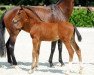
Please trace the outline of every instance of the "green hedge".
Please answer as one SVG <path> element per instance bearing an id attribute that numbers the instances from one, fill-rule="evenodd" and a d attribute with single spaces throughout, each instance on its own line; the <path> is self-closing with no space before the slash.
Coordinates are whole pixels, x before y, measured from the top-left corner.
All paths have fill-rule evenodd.
<path id="1" fill-rule="evenodd" d="M 75 8 L 70 19 L 70 22 L 78 27 L 94 27 L 94 12 L 91 12 L 86 9 L 81 8 L 79 9 L 80 8 Z M 0 10 L 0 18 L 1 16 L 3 12 L 3 11 Z"/>
<path id="2" fill-rule="evenodd" d="M 79 27 L 94 27 L 94 12 L 92 12 L 88 10 L 83 8 L 84 9 L 80 8 L 82 9 L 77 8 L 75 9 L 74 10 L 70 19 L 70 23 L 71 22 L 75 25 Z"/>
<path id="3" fill-rule="evenodd" d="M 0 9 L 0 19 L 1 21 L 1 17 L 4 11 L 1 11 Z"/>
<path id="4" fill-rule="evenodd" d="M 7 6 L 2 6 L 0 7 L 4 7 L 8 10 L 9 9 L 14 6 L 10 5 L 5 5 Z M 1 19 L 2 14 L 7 10 L 1 10 L 3 11 L 1 11 L 0 9 L 0 21 Z"/>

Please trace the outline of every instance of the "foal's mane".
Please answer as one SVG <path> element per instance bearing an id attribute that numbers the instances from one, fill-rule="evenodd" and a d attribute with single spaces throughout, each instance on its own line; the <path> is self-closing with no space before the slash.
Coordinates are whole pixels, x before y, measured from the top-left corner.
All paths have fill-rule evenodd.
<path id="1" fill-rule="evenodd" d="M 42 20 L 41 19 L 36 13 L 36 12 L 29 7 L 23 6 L 21 6 L 21 9 L 25 8 L 26 9 L 30 10 L 32 13 L 33 11 L 33 13 L 35 16 L 36 17 L 41 21 L 44 21 Z M 27 15 L 27 16 L 31 18 L 25 10 L 24 10 Z"/>
<path id="2" fill-rule="evenodd" d="M 56 3 L 56 5 L 60 4 L 63 0 L 58 0 Z"/>

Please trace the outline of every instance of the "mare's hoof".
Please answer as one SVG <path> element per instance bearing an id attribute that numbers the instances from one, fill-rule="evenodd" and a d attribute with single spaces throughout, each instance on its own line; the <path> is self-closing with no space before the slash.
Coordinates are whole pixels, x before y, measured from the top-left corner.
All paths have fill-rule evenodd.
<path id="1" fill-rule="evenodd" d="M 9 63 L 11 67 L 12 66 L 13 67 L 14 66 L 13 63 Z"/>
<path id="2" fill-rule="evenodd" d="M 7 62 L 12 66 L 14 64 L 10 61 Z"/>
<path id="3" fill-rule="evenodd" d="M 61 63 L 61 67 L 64 66 L 66 65 L 63 63 Z"/>
<path id="4" fill-rule="evenodd" d="M 64 63 L 57 63 L 56 65 L 61 67 L 64 66 Z"/>
<path id="5" fill-rule="evenodd" d="M 12 66 L 12 67 L 18 70 L 21 70 L 19 66 L 15 65 Z"/>
<path id="6" fill-rule="evenodd" d="M 50 63 L 50 67 L 54 66 L 53 65 L 53 63 Z"/>

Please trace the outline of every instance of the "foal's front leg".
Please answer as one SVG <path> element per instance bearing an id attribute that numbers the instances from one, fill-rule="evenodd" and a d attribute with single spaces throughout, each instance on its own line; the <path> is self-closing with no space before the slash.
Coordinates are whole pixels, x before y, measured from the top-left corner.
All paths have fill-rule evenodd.
<path id="1" fill-rule="evenodd" d="M 33 46 L 32 57 L 32 66 L 30 70 L 29 69 L 29 73 L 33 73 L 36 69 L 38 65 L 39 54 L 40 44 L 41 42 L 37 39 L 34 38 L 32 41 L 33 42 Z"/>
<path id="2" fill-rule="evenodd" d="M 84 69 L 83 68 L 82 60 L 81 51 L 74 38 L 72 41 L 72 45 L 74 48 L 78 57 L 79 61 L 80 70 Z"/>

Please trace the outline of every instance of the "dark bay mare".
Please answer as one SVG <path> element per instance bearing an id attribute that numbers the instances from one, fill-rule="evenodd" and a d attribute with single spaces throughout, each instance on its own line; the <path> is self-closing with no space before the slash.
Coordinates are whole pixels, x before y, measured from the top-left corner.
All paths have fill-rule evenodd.
<path id="1" fill-rule="evenodd" d="M 74 0 L 59 0 L 55 5 L 47 6 L 29 6 L 26 8 L 33 10 L 31 11 L 39 16 L 36 17 L 40 17 L 40 19 L 46 22 L 50 22 L 54 23 L 60 21 L 68 21 L 71 15 L 73 8 L 74 4 Z M 8 62 L 14 65 L 17 65 L 17 63 L 14 53 L 14 48 L 16 40 L 17 35 L 19 34 L 20 30 L 14 29 L 16 28 L 11 25 L 13 17 L 14 17 L 17 12 L 20 8 L 19 6 L 17 7 L 15 7 L 7 11 L 4 16 L 3 19 L 4 24 L 10 35 L 9 39 L 8 40 L 6 45 L 7 49 Z M 53 41 L 51 47 L 51 53 L 49 59 L 50 66 L 54 65 L 53 64 L 52 62 L 53 56 L 55 49 L 56 43 L 57 41 Z M 58 41 L 58 43 L 59 57 L 59 61 L 61 64 L 62 65 L 64 64 L 62 60 L 62 43 L 59 39 Z M 25 26 L 24 29 L 25 31 L 29 32 L 31 31 L 28 31 L 30 27 L 29 26 Z"/>
<path id="2" fill-rule="evenodd" d="M 32 66 L 29 72 L 31 73 L 34 72 L 38 65 L 39 56 L 40 50 L 41 41 L 56 41 L 60 39 L 65 45 L 68 51 L 69 55 L 69 65 L 70 67 L 71 62 L 72 64 L 74 52 L 75 51 L 78 57 L 80 63 L 82 63 L 81 51 L 75 40 L 75 34 L 76 32 L 79 41 L 81 41 L 81 39 L 82 39 L 80 34 L 78 30 L 73 25 L 67 21 L 59 21 L 55 23 L 51 22 L 46 22 L 42 21 L 38 16 L 37 18 L 37 14 L 34 13 L 29 9 L 21 7 L 18 11 L 16 15 L 15 16 L 12 21 L 12 25 L 13 25 L 15 29 L 20 30 L 22 29 L 26 31 L 26 30 L 29 31 L 29 32 L 31 36 L 33 45 L 32 56 Z M 29 26 L 29 28 L 26 28 L 26 26 Z M 82 68 L 82 65 L 80 65 L 80 68 Z"/>

